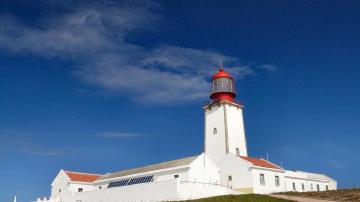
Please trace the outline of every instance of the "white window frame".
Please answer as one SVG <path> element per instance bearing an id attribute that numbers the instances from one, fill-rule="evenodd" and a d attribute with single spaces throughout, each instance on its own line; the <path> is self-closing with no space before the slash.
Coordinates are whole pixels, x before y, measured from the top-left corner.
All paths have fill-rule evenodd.
<path id="1" fill-rule="evenodd" d="M 260 173 L 259 177 L 260 175 L 260 185 L 265 186 L 266 182 L 265 181 L 265 175 L 262 173 Z"/>
<path id="2" fill-rule="evenodd" d="M 280 180 L 279 176 L 275 176 L 275 186 L 278 187 L 280 186 Z"/>

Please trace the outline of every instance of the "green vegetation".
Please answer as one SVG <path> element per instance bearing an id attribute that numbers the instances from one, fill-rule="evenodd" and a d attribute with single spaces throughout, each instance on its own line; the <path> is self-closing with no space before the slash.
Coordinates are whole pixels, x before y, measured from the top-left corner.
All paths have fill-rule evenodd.
<path id="1" fill-rule="evenodd" d="M 297 196 L 302 197 L 320 199 L 332 200 L 337 201 L 360 201 L 360 189 L 340 189 L 338 190 L 325 191 L 317 192 L 290 192 L 278 193 L 281 195 Z"/>
<path id="2" fill-rule="evenodd" d="M 194 200 L 188 200 L 184 202 L 288 202 L 292 200 L 288 200 L 276 198 L 267 195 L 249 194 L 245 194 L 243 195 L 233 195 L 219 196 L 207 198 L 200 199 Z"/>

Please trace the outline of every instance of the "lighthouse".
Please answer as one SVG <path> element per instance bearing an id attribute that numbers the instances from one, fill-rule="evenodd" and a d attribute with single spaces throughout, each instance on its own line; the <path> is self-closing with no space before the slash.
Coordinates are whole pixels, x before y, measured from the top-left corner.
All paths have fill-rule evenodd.
<path id="1" fill-rule="evenodd" d="M 205 106 L 204 107 L 205 114 L 204 151 L 207 156 L 211 158 L 214 162 L 218 162 L 230 153 L 239 156 L 248 156 L 244 125 L 243 114 L 243 106 L 235 101 L 236 94 L 235 89 L 235 82 L 230 73 L 226 72 L 222 66 L 220 66 L 219 71 L 212 76 L 211 82 L 212 86 L 210 94 L 211 103 Z"/>
<path id="2" fill-rule="evenodd" d="M 204 152 L 196 155 L 125 170 L 103 174 L 98 174 L 70 171 L 61 169 L 51 184 L 51 198 L 38 198 L 37 202 L 73 202 L 77 201 L 96 202 L 102 201 L 111 202 L 125 201 L 132 202 L 173 201 L 196 199 L 220 195 L 252 193 L 267 194 L 288 191 L 316 191 L 321 191 L 337 189 L 337 181 L 322 174 L 287 170 L 265 159 L 248 156 L 243 116 L 243 105 L 237 102 L 234 78 L 220 66 L 219 70 L 211 78 L 210 103 L 203 107 L 205 116 L 204 133 Z"/>

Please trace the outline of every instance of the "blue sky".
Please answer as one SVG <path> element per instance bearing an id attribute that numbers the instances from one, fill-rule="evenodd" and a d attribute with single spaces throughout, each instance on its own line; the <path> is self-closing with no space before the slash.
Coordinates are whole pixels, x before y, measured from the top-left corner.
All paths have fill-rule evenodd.
<path id="1" fill-rule="evenodd" d="M 53 1 L 5 0 L 0 2 L 0 177 L 4 183 L 0 184 L 0 201 L 10 201 L 16 194 L 20 202 L 33 200 L 40 196 L 49 195 L 51 182 L 60 169 L 98 173 L 104 173 L 192 155 L 201 153 L 203 144 L 203 105 L 208 102 L 209 81 L 220 59 L 237 80 L 237 100 L 245 104 L 245 123 L 250 156 L 264 157 L 268 151 L 273 162 L 282 164 L 285 168 L 324 173 L 338 180 L 340 187 L 350 187 L 360 184 L 360 176 L 356 174 L 360 165 L 359 133 L 360 129 L 360 67 L 360 3 L 356 1 L 262 1 L 103 1 L 99 2 L 79 1 Z"/>

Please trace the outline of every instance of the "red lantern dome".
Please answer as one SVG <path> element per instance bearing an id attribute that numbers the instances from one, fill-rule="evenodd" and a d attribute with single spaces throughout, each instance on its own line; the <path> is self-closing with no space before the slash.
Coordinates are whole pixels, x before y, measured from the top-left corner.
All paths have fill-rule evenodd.
<path id="1" fill-rule="evenodd" d="M 232 76 L 229 73 L 225 72 L 222 66 L 220 66 L 219 72 L 213 75 L 212 80 L 212 88 L 210 97 L 213 101 L 213 102 L 225 100 L 232 102 L 234 102 L 234 99 L 236 95 L 235 93 L 235 89 L 234 80 Z"/>

